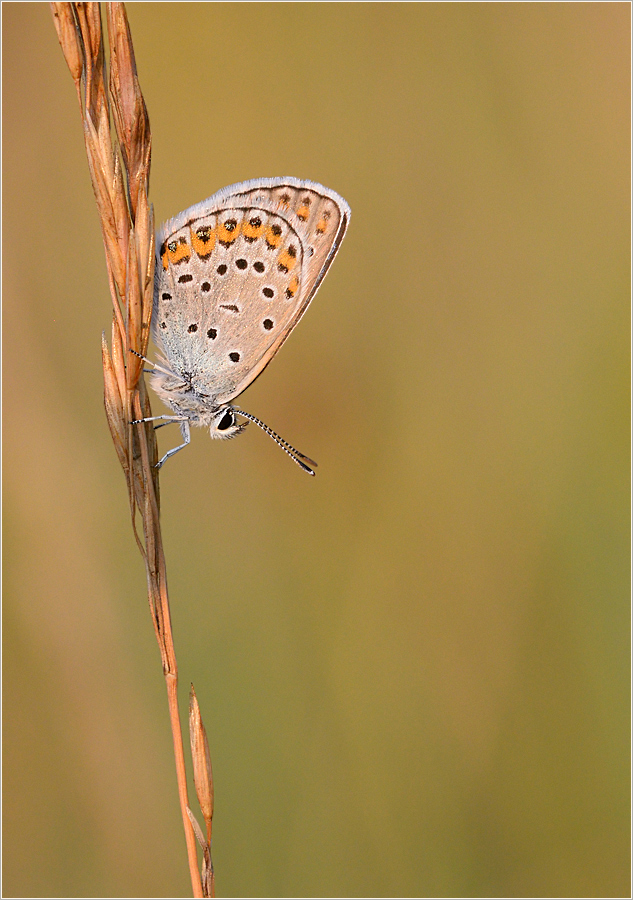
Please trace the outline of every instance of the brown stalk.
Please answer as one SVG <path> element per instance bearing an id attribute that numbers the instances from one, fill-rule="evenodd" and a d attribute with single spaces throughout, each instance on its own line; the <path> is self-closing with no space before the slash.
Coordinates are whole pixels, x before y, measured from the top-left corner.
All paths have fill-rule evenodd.
<path id="1" fill-rule="evenodd" d="M 145 357 L 149 339 L 153 299 L 155 255 L 153 209 L 148 199 L 151 146 L 150 123 L 138 79 L 128 21 L 123 3 L 106 3 L 109 46 L 109 79 L 107 83 L 106 61 L 99 3 L 50 3 L 60 44 L 74 81 L 80 105 L 88 162 L 102 230 L 113 310 L 111 351 L 102 336 L 105 411 L 113 442 L 126 479 L 134 534 L 146 566 L 149 606 L 160 651 L 167 692 L 179 796 L 194 897 L 215 896 L 210 851 L 213 788 L 208 744 L 196 700 L 191 729 L 195 782 L 207 828 L 206 841 L 189 807 L 181 725 L 177 700 L 178 674 L 171 625 L 165 562 L 159 518 L 158 453 L 153 423 L 130 425 L 131 421 L 152 416 L 142 372 L 142 360 L 131 351 Z M 203 848 L 202 879 L 198 868 L 196 838 Z M 142 536 L 136 525 L 139 517 L 142 525 Z"/>

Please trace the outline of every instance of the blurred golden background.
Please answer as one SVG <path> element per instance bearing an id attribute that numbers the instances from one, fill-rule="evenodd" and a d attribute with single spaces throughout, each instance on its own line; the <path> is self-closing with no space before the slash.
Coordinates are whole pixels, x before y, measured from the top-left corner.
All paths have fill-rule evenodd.
<path id="1" fill-rule="evenodd" d="M 212 749 L 216 794 L 213 850 L 219 896 L 629 896 L 629 116 L 630 14 L 629 4 L 147 3 L 127 7 L 153 133 L 152 198 L 158 223 L 235 181 L 281 174 L 316 180 L 341 193 L 353 208 L 349 234 L 313 305 L 277 358 L 243 398 L 243 406 L 320 463 L 316 479 L 307 478 L 255 427 L 233 443 L 211 442 L 202 429 L 161 473 L 162 517 L 184 713 L 190 681 L 196 687 Z M 46 4 L 4 4 L 3 11 L 4 211 L 4 896 L 187 896 L 190 891 L 162 673 L 148 610 L 143 566 L 131 533 L 125 486 L 103 413 L 100 338 L 112 315 L 99 225 L 89 180 L 76 97 Z M 175 444 L 177 432 L 159 432 L 160 452 Z"/>

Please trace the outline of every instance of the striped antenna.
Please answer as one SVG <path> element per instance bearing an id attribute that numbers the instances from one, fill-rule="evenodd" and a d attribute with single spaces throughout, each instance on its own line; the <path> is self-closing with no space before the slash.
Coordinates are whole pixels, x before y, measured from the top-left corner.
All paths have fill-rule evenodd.
<path id="1" fill-rule="evenodd" d="M 257 425 L 285 451 L 296 464 L 300 466 L 302 470 L 313 476 L 316 474 L 312 467 L 317 467 L 317 463 L 297 450 L 284 440 L 266 424 L 254 416 L 235 407 L 231 407 L 235 413 L 246 418 Z"/>

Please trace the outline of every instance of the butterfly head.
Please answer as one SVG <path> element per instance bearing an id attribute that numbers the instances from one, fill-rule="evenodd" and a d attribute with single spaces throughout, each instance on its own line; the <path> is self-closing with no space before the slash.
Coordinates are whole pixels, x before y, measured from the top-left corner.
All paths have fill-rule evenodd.
<path id="1" fill-rule="evenodd" d="M 231 406 L 224 406 L 215 412 L 209 424 L 211 438 L 229 439 L 234 437 L 243 432 L 249 422 L 237 423 L 235 412 Z"/>

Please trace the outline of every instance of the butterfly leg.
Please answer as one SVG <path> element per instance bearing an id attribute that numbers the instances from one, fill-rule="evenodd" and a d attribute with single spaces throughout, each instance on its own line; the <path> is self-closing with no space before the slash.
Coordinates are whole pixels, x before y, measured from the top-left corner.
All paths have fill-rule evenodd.
<path id="1" fill-rule="evenodd" d="M 136 424 L 159 420 L 167 420 L 162 423 L 162 425 L 169 424 L 173 422 L 181 422 L 185 421 L 185 418 L 181 416 L 175 416 L 161 415 L 159 416 L 149 417 L 138 420 L 132 420 L 129 424 Z M 158 428 L 163 426 L 159 425 L 154 427 Z"/>
<path id="2" fill-rule="evenodd" d="M 183 439 L 183 444 L 169 450 L 157 464 L 155 468 L 161 468 L 167 459 L 188 445 L 190 441 L 190 428 L 188 420 L 181 420 L 181 431 Z M 175 417 L 171 421 L 178 421 Z M 172 418 L 170 417 L 161 417 L 164 418 Z"/>
<path id="3" fill-rule="evenodd" d="M 146 362 L 154 368 L 150 370 L 143 369 L 143 372 L 150 374 L 155 370 L 156 370 L 170 374 L 170 371 L 164 366 L 160 364 L 150 360 L 140 354 L 136 351 L 130 348 L 129 352 Z"/>

